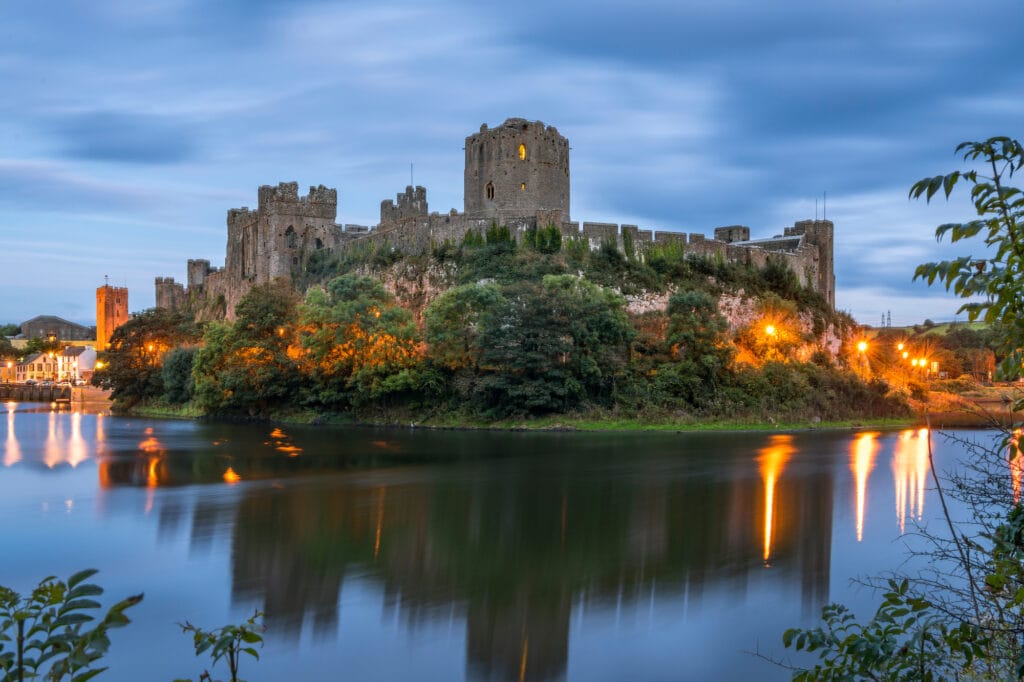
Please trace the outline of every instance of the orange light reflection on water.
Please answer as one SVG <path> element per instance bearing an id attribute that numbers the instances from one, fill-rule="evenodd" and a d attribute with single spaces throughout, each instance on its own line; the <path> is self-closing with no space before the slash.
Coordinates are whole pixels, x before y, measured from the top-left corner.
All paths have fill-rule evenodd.
<path id="1" fill-rule="evenodd" d="M 67 460 L 73 469 L 83 462 L 89 458 L 88 447 L 82 433 L 82 414 L 74 411 L 71 415 L 71 434 L 68 443 L 68 451 Z"/>
<path id="2" fill-rule="evenodd" d="M 223 480 L 227 483 L 232 485 L 237 483 L 241 480 L 241 476 L 234 471 L 232 467 L 228 467 L 228 469 L 224 472 L 223 476 Z"/>
<path id="3" fill-rule="evenodd" d="M 768 446 L 759 451 L 758 462 L 764 486 L 764 522 L 763 559 L 767 563 L 771 555 L 771 550 L 774 526 L 775 492 L 776 484 L 786 463 L 795 450 L 792 444 L 792 436 L 787 434 L 778 434 L 772 436 Z"/>
<path id="4" fill-rule="evenodd" d="M 901 432 L 897 438 L 891 466 L 894 477 L 896 514 L 901 534 L 905 531 L 907 516 L 921 520 L 923 515 L 924 499 L 927 477 L 929 472 L 928 449 L 929 429 L 923 428 L 917 431 L 909 430 Z"/>
<path id="5" fill-rule="evenodd" d="M 868 478 L 874 466 L 875 456 L 879 447 L 876 438 L 878 434 L 873 432 L 860 433 L 852 445 L 850 458 L 850 466 L 856 480 L 856 534 L 858 542 L 862 541 L 863 535 L 866 491 Z"/>
<path id="6" fill-rule="evenodd" d="M 7 416 L 7 433 L 5 443 L 4 461 L 4 466 L 9 467 L 21 461 L 22 457 L 20 446 L 15 433 L 15 412 L 17 403 L 13 402 L 6 403 L 8 413 Z"/>
<path id="7" fill-rule="evenodd" d="M 63 440 L 58 432 L 57 414 L 54 410 L 48 414 L 47 435 L 44 445 L 43 462 L 47 467 L 52 469 L 63 460 L 63 450 L 61 441 Z"/>

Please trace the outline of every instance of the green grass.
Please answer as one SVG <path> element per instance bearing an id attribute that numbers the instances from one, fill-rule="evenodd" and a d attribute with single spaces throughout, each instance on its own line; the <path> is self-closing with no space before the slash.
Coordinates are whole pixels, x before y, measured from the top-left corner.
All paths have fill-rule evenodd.
<path id="1" fill-rule="evenodd" d="M 341 425 L 413 426 L 423 428 L 481 430 L 596 431 L 718 432 L 727 431 L 780 431 L 867 428 L 892 429 L 906 427 L 916 423 L 915 419 L 864 419 L 814 422 L 806 421 L 765 421 L 749 419 L 642 418 L 588 414 L 554 415 L 535 418 L 520 418 L 489 421 L 453 413 L 447 413 L 423 419 L 405 413 L 381 414 L 371 417 L 361 417 L 345 413 L 322 412 L 308 409 L 286 409 L 272 412 L 266 421 L 287 424 L 326 425 Z M 135 406 L 126 412 L 134 416 L 168 419 L 197 419 L 207 416 L 192 404 L 172 405 L 155 403 Z"/>

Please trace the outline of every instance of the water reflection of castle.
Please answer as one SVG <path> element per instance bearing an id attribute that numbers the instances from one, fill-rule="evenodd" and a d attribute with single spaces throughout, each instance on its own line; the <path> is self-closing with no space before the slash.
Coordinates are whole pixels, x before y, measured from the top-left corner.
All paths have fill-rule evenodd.
<path id="1" fill-rule="evenodd" d="M 708 479 L 665 479 L 654 469 L 647 475 L 605 479 L 599 486 L 578 484 L 570 467 L 553 472 L 548 461 L 541 472 L 520 469 L 498 477 L 463 477 L 389 481 L 387 476 L 350 475 L 324 484 L 245 491 L 233 510 L 204 501 L 193 510 L 193 533 L 232 513 L 232 595 L 241 602 L 261 601 L 271 630 L 297 638 L 303 623 L 310 623 L 315 636 L 331 636 L 336 628 L 342 582 L 356 574 L 381 582 L 386 598 L 408 626 L 457 614 L 466 620 L 467 677 L 476 680 L 560 679 L 566 672 L 572 609 L 609 608 L 616 603 L 650 599 L 652 594 L 686 594 L 692 603 L 705 591 L 724 589 L 741 596 L 750 580 L 764 576 L 766 557 L 780 589 L 799 589 L 806 609 L 816 609 L 828 598 L 834 487 L 832 466 L 821 466 L 787 477 L 784 470 L 795 447 L 784 438 L 777 438 L 761 450 L 762 478 L 750 476 L 750 460 L 735 462 L 736 470 L 710 486 Z M 180 514 L 173 509 L 161 509 L 161 516 Z"/>
<path id="2" fill-rule="evenodd" d="M 628 476 L 601 475 L 598 482 L 582 480 L 572 461 L 549 458 L 479 471 L 413 467 L 342 472 L 329 457 L 299 455 L 302 449 L 280 433 L 242 444 L 245 452 L 265 444 L 270 456 L 224 459 L 213 442 L 210 452 L 190 455 L 174 451 L 160 433 L 144 433 L 129 443 L 108 441 L 102 418 L 64 413 L 35 414 L 33 428 L 23 426 L 9 407 L 2 444 L 4 466 L 76 467 L 95 460 L 101 486 L 160 486 L 223 478 L 229 468 L 244 479 L 273 477 L 285 482 L 284 487 L 243 487 L 233 496 L 156 496 L 161 536 L 188 522 L 192 546 L 213 543 L 224 528 L 231 528 L 232 594 L 235 601 L 260 601 L 272 631 L 297 637 L 306 622 L 318 636 L 336 632 L 342 583 L 358 575 L 381 584 L 388 601 L 408 626 L 456 616 L 465 619 L 468 678 L 481 680 L 556 679 L 565 675 L 572 613 L 578 608 L 591 610 L 684 592 L 692 603 L 708 591 L 730 591 L 740 597 L 752 579 L 772 581 L 781 590 L 798 590 L 805 609 L 814 610 L 828 599 L 837 467 L 833 458 L 810 458 L 807 444 L 785 436 L 771 436 L 750 458 L 726 457 L 732 470 L 705 476 L 664 476 L 663 459 L 632 468 Z M 895 486 L 896 520 L 902 530 L 908 520 L 922 516 L 928 466 L 926 433 L 907 431 L 895 438 L 890 464 Z M 879 434 L 862 433 L 851 440 L 848 461 L 853 481 L 856 533 L 863 534 L 868 480 L 884 465 Z M 291 473 L 312 468 L 325 475 L 288 479 Z"/>

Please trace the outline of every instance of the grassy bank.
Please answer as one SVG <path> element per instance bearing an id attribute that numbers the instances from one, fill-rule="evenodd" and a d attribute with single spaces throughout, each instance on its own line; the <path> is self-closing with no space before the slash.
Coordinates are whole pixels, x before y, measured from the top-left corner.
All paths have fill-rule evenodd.
<path id="1" fill-rule="evenodd" d="M 427 417 L 401 412 L 382 412 L 371 416 L 323 412 L 307 409 L 289 409 L 271 412 L 266 418 L 250 418 L 255 422 L 268 422 L 284 424 L 409 427 L 435 429 L 573 431 L 597 432 L 602 431 L 712 432 L 733 431 L 783 431 L 867 428 L 889 429 L 908 428 L 923 423 L 921 418 L 852 419 L 831 421 L 761 420 L 750 418 L 729 418 L 725 419 L 685 417 L 643 418 L 591 413 L 487 421 L 460 414 L 444 414 Z M 159 419 L 217 419 L 221 417 L 206 415 L 192 404 L 172 405 L 161 403 L 136 404 L 130 409 L 115 410 L 117 414 Z M 228 420 L 248 420 L 243 417 L 222 417 Z"/>

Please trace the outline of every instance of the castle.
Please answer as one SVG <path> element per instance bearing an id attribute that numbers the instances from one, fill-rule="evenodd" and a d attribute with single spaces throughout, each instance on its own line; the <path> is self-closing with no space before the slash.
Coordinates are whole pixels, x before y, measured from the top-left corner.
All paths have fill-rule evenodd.
<path id="1" fill-rule="evenodd" d="M 216 300 L 230 320 L 236 305 L 252 285 L 283 277 L 298 277 L 312 254 L 325 249 L 336 252 L 362 242 L 375 242 L 408 253 L 422 253 L 447 240 L 458 245 L 469 231 L 482 232 L 495 223 L 507 226 L 518 241 L 536 227 L 556 226 L 564 238 L 585 239 L 593 250 L 612 242 L 623 252 L 631 249 L 641 257 L 649 245 L 673 243 L 696 255 L 764 266 L 771 258 L 785 263 L 803 284 L 816 289 L 834 308 L 833 223 L 826 220 L 802 220 L 772 238 L 751 240 L 748 226 L 715 227 L 711 240 L 701 234 L 647 229 L 614 223 L 572 222 L 569 215 L 570 193 L 569 142 L 554 126 L 512 117 L 494 129 L 485 125 L 465 139 L 464 212 L 429 213 L 425 187 L 409 186 L 393 200 L 381 201 L 379 225 L 371 227 L 337 223 L 337 191 L 322 185 L 310 188 L 308 195 L 299 197 L 297 182 L 259 187 L 257 209 L 230 209 L 227 214 L 227 247 L 224 267 L 214 269 L 206 259 L 188 260 L 187 286 L 167 277 L 156 277 L 156 305 L 167 309 Z"/>

